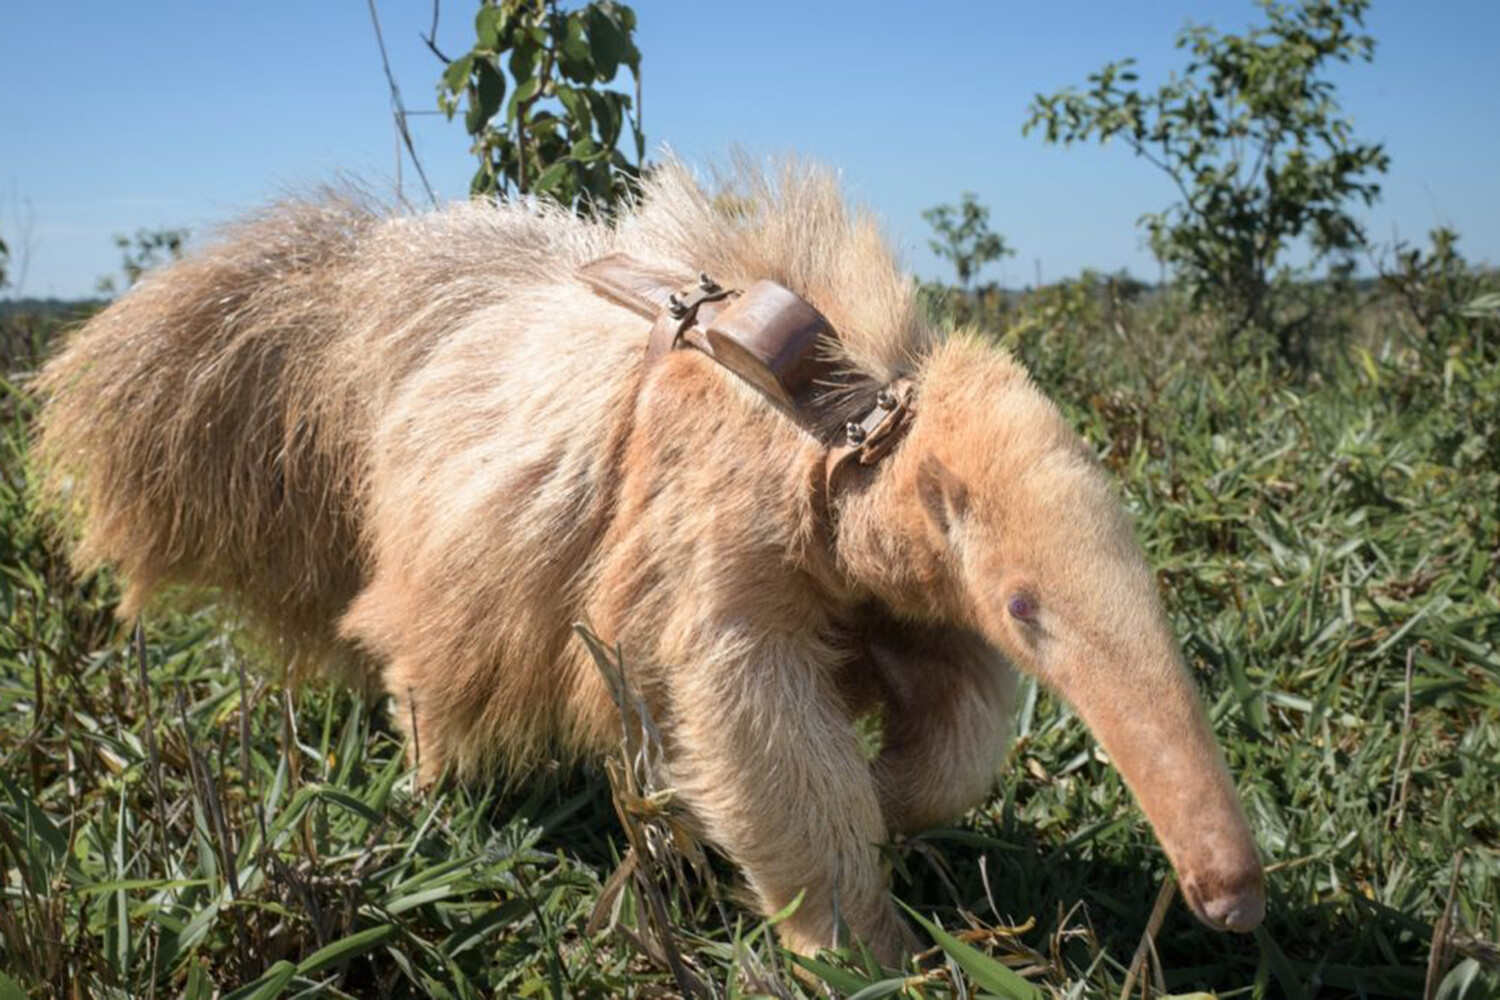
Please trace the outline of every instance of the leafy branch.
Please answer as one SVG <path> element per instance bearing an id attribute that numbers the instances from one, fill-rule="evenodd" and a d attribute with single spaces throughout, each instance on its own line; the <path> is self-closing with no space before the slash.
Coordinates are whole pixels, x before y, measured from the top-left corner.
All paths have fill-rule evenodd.
<path id="1" fill-rule="evenodd" d="M 640 54 L 632 39 L 637 20 L 631 7 L 608 0 L 595 0 L 576 10 L 563 12 L 555 0 L 485 0 L 476 16 L 474 47 L 448 63 L 438 87 L 440 108 L 452 119 L 463 104 L 464 124 L 479 164 L 470 186 L 474 194 L 543 195 L 583 212 L 610 211 L 633 190 L 644 155 L 645 140 L 640 121 Z M 609 88 L 623 66 L 635 82 L 635 96 Z M 628 129 L 634 148 L 634 163 L 618 148 Z"/>

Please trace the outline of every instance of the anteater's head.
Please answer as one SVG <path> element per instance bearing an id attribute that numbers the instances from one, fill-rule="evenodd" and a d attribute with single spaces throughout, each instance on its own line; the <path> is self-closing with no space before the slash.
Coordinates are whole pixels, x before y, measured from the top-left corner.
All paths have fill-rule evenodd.
<path id="1" fill-rule="evenodd" d="M 1114 488 L 1086 445 L 1016 363 L 995 348 L 958 338 L 937 349 L 918 373 L 917 416 L 906 441 L 844 506 L 840 537 L 850 569 L 903 614 L 960 624 L 981 634 L 1017 666 L 1059 693 L 1080 713 L 1129 784 L 1175 866 L 1188 903 L 1199 918 L 1215 928 L 1248 932 L 1264 915 L 1263 871 L 1238 800 L 1177 645 L 1166 624 L 1155 580 Z"/>

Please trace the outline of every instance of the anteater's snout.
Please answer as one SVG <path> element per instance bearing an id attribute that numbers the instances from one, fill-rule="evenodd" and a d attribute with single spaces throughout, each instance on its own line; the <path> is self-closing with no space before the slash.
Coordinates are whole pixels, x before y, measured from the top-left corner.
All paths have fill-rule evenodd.
<path id="1" fill-rule="evenodd" d="M 1265 915 L 1265 894 L 1262 870 L 1258 865 L 1228 878 L 1213 878 L 1184 884 L 1184 893 L 1191 909 L 1206 924 L 1218 930 L 1237 932 L 1249 932 L 1261 923 Z"/>

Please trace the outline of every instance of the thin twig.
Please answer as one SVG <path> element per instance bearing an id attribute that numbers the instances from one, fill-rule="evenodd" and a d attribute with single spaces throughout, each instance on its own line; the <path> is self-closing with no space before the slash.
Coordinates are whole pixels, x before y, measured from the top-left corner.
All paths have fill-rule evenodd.
<path id="1" fill-rule="evenodd" d="M 944 856 L 930 845 L 919 840 L 911 840 L 907 842 L 912 850 L 923 858 L 937 875 L 940 882 L 948 893 L 956 910 L 967 913 L 963 898 L 946 866 Z"/>
<path id="2" fill-rule="evenodd" d="M 1124 984 L 1119 996 L 1121 1000 L 1127 1000 L 1137 977 L 1141 974 L 1149 955 L 1154 952 L 1154 937 L 1159 931 L 1167 910 L 1175 895 L 1176 881 L 1172 875 L 1168 875 L 1165 879 L 1149 918 L 1143 937 L 1136 950 L 1128 970 Z"/>
<path id="3" fill-rule="evenodd" d="M 375 0 L 366 0 L 381 57 L 384 71 L 390 90 L 396 128 L 415 167 L 427 195 L 433 206 L 437 207 L 438 203 L 416 151 L 406 123 L 406 112 L 400 91 L 391 69 L 376 8 Z"/>
<path id="4" fill-rule="evenodd" d="M 156 821 L 157 862 L 162 872 L 167 872 L 168 827 L 165 811 L 165 796 L 161 760 L 155 734 L 155 721 L 150 698 L 150 687 L 146 664 L 146 650 L 142 622 L 137 618 L 134 630 L 133 643 L 138 672 L 145 725 L 144 733 L 151 773 Z M 160 933 L 158 928 L 151 964 L 149 997 L 155 997 L 160 947 Z M 168 895 L 175 901 L 177 897 L 176 888 L 171 888 Z"/>
<path id="5" fill-rule="evenodd" d="M 1462 848 L 1454 859 L 1448 894 L 1441 914 L 1434 927 L 1429 954 L 1423 1000 L 1434 1000 L 1439 985 L 1450 961 L 1452 952 L 1451 927 L 1452 913 L 1464 855 Z"/>
<path id="6" fill-rule="evenodd" d="M 1408 647 L 1405 665 L 1405 687 L 1402 729 L 1389 797 L 1388 812 L 1397 812 L 1392 826 L 1399 826 L 1404 814 L 1407 783 L 1403 778 L 1411 726 L 1414 661 L 1415 647 Z"/>
<path id="7" fill-rule="evenodd" d="M 448 57 L 436 46 L 436 35 L 438 28 L 440 12 L 440 0 L 433 0 L 433 10 L 431 27 L 427 36 L 421 36 L 429 49 L 445 64 L 449 64 L 452 60 Z"/>
<path id="8" fill-rule="evenodd" d="M 200 756 L 193 744 L 192 728 L 183 692 L 180 687 L 176 692 L 176 707 L 181 721 L 193 792 L 198 800 L 211 834 L 211 846 L 217 850 L 223 875 L 227 882 L 231 901 L 238 902 L 241 897 L 237 856 L 224 813 L 218 785 L 215 781 L 208 761 Z M 239 972 L 244 975 L 250 972 L 250 947 L 241 907 L 235 906 L 229 908 L 234 926 Z"/>
<path id="9" fill-rule="evenodd" d="M 982 885 L 989 908 L 993 918 L 998 921 L 1004 919 L 998 912 L 992 892 L 987 863 L 987 856 L 981 855 L 979 859 L 979 871 Z"/>
<path id="10" fill-rule="evenodd" d="M 241 780 L 248 799 L 250 787 L 250 777 L 252 773 L 252 760 L 250 748 L 250 720 L 249 716 L 252 699 L 247 679 L 243 658 L 235 654 L 234 661 L 237 670 L 240 694 L 240 722 L 239 733 L 242 775 Z M 257 795 L 254 799 L 254 808 L 260 835 L 260 851 L 269 850 L 269 838 L 263 799 Z"/>
<path id="11" fill-rule="evenodd" d="M 421 759 L 417 709 L 414 691 L 408 685 L 408 705 L 410 716 L 411 734 L 413 750 L 413 766 L 416 772 L 416 781 L 419 788 L 422 782 L 421 775 Z"/>

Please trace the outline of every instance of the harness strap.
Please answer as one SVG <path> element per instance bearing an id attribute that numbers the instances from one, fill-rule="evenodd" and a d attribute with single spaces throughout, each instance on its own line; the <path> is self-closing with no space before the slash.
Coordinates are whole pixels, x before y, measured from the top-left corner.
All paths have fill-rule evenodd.
<path id="1" fill-rule="evenodd" d="M 648 362 L 684 345 L 701 351 L 754 387 L 805 428 L 816 428 L 815 403 L 820 392 L 836 382 L 840 373 L 822 340 L 837 341 L 837 334 L 828 320 L 808 302 L 776 282 L 760 279 L 744 290 L 724 288 L 704 273 L 696 283 L 683 284 L 678 276 L 649 267 L 623 254 L 615 254 L 587 264 L 576 273 L 598 295 L 653 321 L 646 352 Z M 911 381 L 902 377 L 881 388 L 872 406 L 849 421 L 825 458 L 825 488 L 832 497 L 842 478 L 857 466 L 871 466 L 890 453 L 909 427 L 914 414 Z"/>

